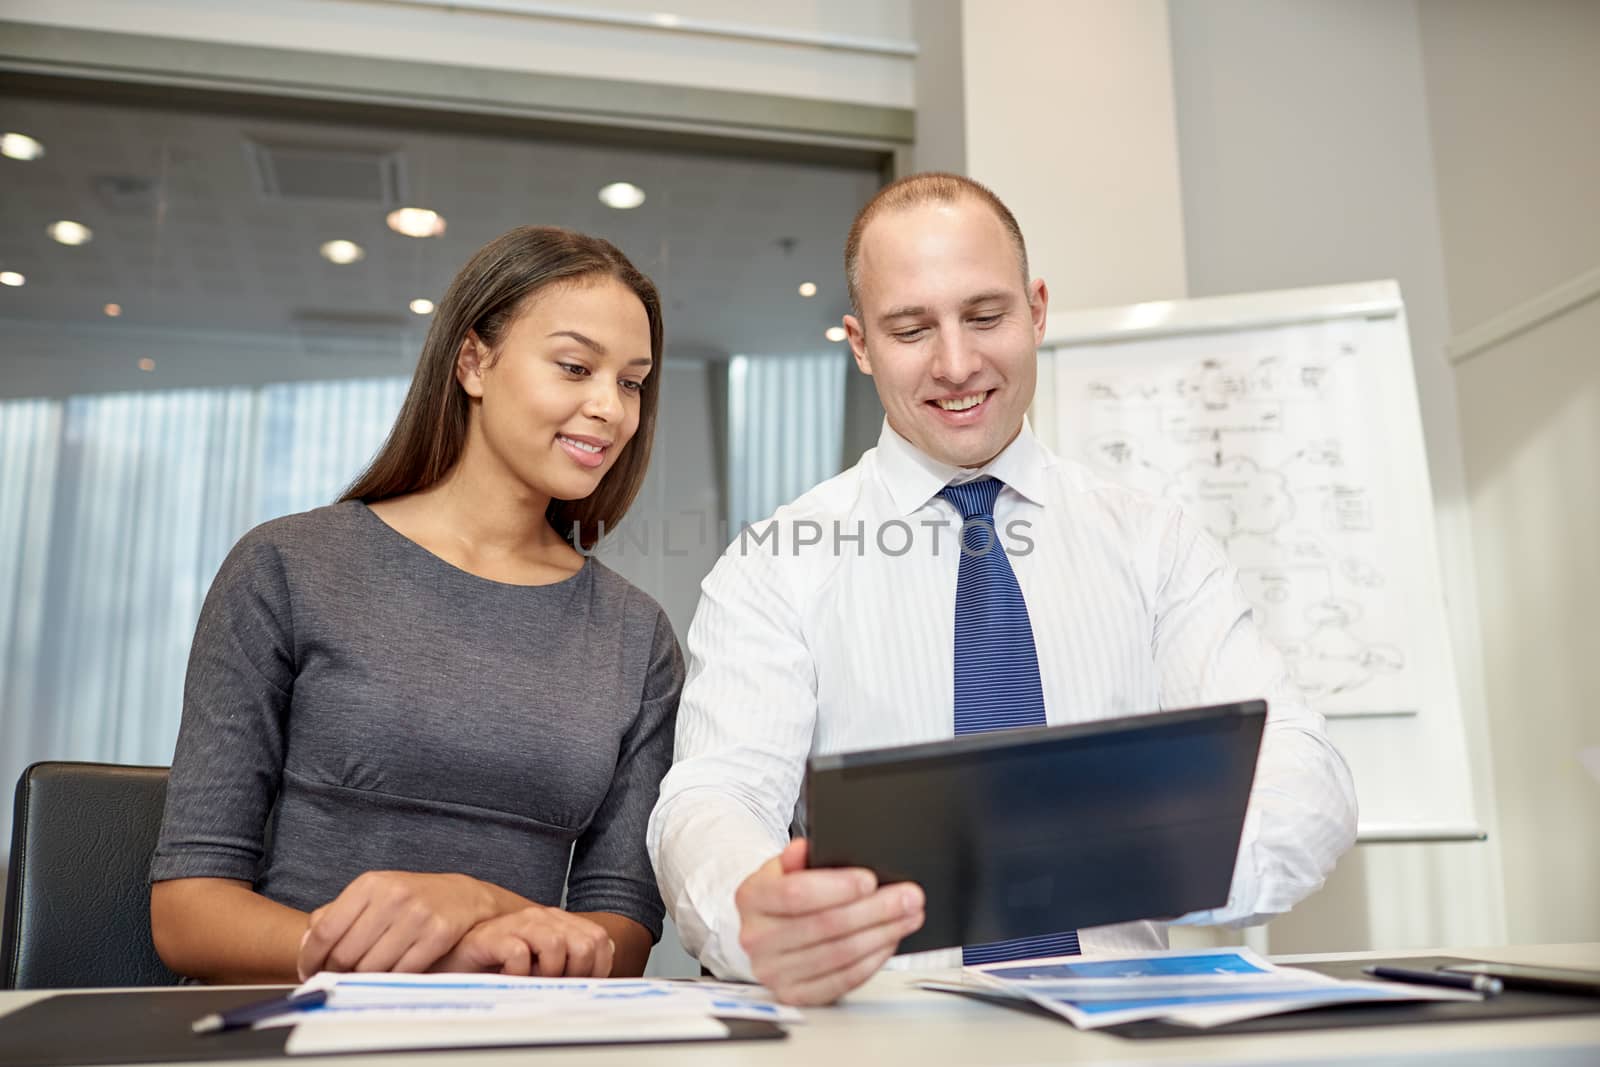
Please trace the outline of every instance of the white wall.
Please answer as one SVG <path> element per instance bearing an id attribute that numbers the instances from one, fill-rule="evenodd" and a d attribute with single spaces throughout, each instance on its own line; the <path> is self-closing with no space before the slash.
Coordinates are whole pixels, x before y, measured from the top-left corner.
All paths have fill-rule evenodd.
<path id="1" fill-rule="evenodd" d="M 797 0 L 780 4 L 735 3 L 731 0 L 609 0 L 594 4 L 538 3 L 531 0 L 460 0 L 454 4 L 383 0 L 138 0 L 0 0 L 0 18 L 67 27 L 352 55 L 780 95 L 897 107 L 911 107 L 913 56 L 903 53 L 910 40 L 910 0 Z M 682 20 L 677 29 L 626 24 L 668 8 Z M 578 10 L 606 22 L 551 16 L 550 9 Z"/>
<path id="2" fill-rule="evenodd" d="M 1453 331 L 1459 333 L 1600 265 L 1600 214 L 1596 201 L 1600 173 L 1600 7 L 1589 0 L 1522 0 L 1510 5 L 1492 0 L 1423 0 L 1420 5 L 1423 50 Z"/>
<path id="3" fill-rule="evenodd" d="M 1087 307 L 1185 296 L 1183 234 L 1167 10 L 1162 0 L 964 0 L 962 10 L 966 174 L 992 187 L 1016 214 L 1028 241 L 1032 274 L 1047 281 L 1055 308 Z M 918 139 L 937 117 L 925 114 L 919 94 Z"/>
<path id="4" fill-rule="evenodd" d="M 1343 862 L 1325 890 L 1270 928 L 1271 949 L 1280 952 L 1501 942 L 1505 932 L 1483 684 L 1468 499 L 1454 377 L 1445 354 L 1448 313 L 1416 8 L 1387 0 L 1305 0 L 1292 4 L 1210 1 L 1171 4 L 1174 65 L 1190 289 L 1200 295 L 1388 278 L 1398 278 L 1406 304 L 1437 518 L 1443 583 L 1466 720 L 1478 816 L 1492 834 L 1489 843 L 1359 846 Z"/>
<path id="5" fill-rule="evenodd" d="M 896 176 L 923 171 L 967 172 L 967 127 L 964 59 L 963 0 L 921 0 L 913 5 L 912 27 L 917 50 L 914 78 L 916 118 L 915 143 L 901 152 Z"/>
<path id="6" fill-rule="evenodd" d="M 1581 748 L 1600 746 L 1600 563 L 1600 367 L 1595 338 L 1600 335 L 1600 301 L 1592 301 L 1475 357 L 1459 371 L 1486 650 L 1484 666 L 1492 715 L 1490 727 L 1499 805 L 1509 942 L 1534 943 L 1600 940 L 1600 781 L 1586 773 L 1578 759 Z"/>
<path id="7" fill-rule="evenodd" d="M 1481 603 L 1493 762 L 1498 794 L 1509 941 L 1518 942 L 1600 940 L 1600 784 L 1578 764 L 1579 748 L 1600 745 L 1600 562 L 1600 374 L 1598 281 L 1587 302 L 1571 304 L 1525 332 L 1493 342 L 1457 366 L 1461 421 Z M 1423 0 L 1420 13 L 1452 333 L 1459 336 L 1600 267 L 1600 136 L 1600 5 L 1572 0 L 1531 0 L 1517 4 Z"/>

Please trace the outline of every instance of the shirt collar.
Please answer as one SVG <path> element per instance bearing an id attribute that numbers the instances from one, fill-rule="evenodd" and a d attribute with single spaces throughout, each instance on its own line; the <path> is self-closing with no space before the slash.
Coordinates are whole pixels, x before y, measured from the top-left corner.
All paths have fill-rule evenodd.
<path id="1" fill-rule="evenodd" d="M 1031 431 L 1031 426 L 1026 417 L 1017 437 L 989 463 L 977 470 L 946 465 L 923 453 L 898 433 L 884 420 L 877 446 L 878 466 L 897 512 L 904 515 L 913 513 L 925 504 L 946 485 L 969 481 L 984 476 L 992 476 L 1034 503 L 1043 505 L 1046 470 L 1051 457 Z"/>

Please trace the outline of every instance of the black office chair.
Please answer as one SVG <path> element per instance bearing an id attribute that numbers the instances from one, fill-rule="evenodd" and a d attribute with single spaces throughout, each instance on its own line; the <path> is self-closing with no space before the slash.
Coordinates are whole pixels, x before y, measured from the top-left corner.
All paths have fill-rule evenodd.
<path id="1" fill-rule="evenodd" d="M 0 948 L 4 989 L 170 985 L 181 981 L 159 959 L 152 942 L 148 873 L 163 814 L 169 768 L 68 762 L 41 762 L 26 768 L 17 784 L 9 874 L 5 899 L 5 933 Z"/>

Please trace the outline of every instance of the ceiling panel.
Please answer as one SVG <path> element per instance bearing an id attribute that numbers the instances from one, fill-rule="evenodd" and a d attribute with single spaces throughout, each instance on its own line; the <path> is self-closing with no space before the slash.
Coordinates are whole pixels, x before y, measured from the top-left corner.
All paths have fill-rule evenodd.
<path id="1" fill-rule="evenodd" d="M 33 163 L 0 158 L 0 269 L 23 272 L 26 286 L 0 289 L 0 395 L 281 380 L 345 373 L 406 373 L 419 341 L 427 323 L 405 311 L 413 297 L 439 298 L 448 281 L 476 248 L 508 228 L 531 223 L 562 225 L 603 236 L 618 244 L 662 288 L 670 355 L 763 354 L 827 349 L 822 332 L 845 312 L 840 256 L 848 221 L 879 184 L 876 171 L 851 166 L 552 141 L 509 134 L 398 129 L 78 101 L 13 97 L 0 103 L 0 127 L 37 137 L 47 154 Z M 437 209 L 449 222 L 443 237 L 415 240 L 387 230 L 383 203 L 268 196 L 263 187 L 255 145 L 388 156 L 407 204 Z M 313 355 L 296 327 L 310 316 L 399 317 L 400 345 L 373 345 L 346 365 Z M 600 204 L 595 191 L 614 180 L 632 180 L 648 193 L 643 207 L 623 213 Z M 81 221 L 95 232 L 90 244 L 68 248 L 49 239 L 44 227 L 60 217 Z M 318 246 L 334 237 L 354 240 L 368 253 L 359 263 L 338 267 L 319 257 Z M 816 298 L 802 299 L 795 288 L 808 279 L 820 287 Z M 158 361 L 154 375 L 132 370 L 144 356 Z M 108 301 L 122 305 L 122 316 L 107 320 L 101 310 Z"/>

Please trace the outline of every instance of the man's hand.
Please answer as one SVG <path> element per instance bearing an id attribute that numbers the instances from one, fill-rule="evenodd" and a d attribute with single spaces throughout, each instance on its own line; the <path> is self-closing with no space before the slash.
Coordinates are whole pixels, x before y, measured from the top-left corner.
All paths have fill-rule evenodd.
<path id="1" fill-rule="evenodd" d="M 903 882 L 880 888 L 872 872 L 857 868 L 806 870 L 807 841 L 798 838 L 742 882 L 735 896 L 741 922 L 740 943 L 750 958 L 754 976 L 784 1003 L 799 1005 L 827 1005 L 865 982 L 894 954 L 900 941 L 923 925 L 925 895 L 917 885 Z"/>
<path id="2" fill-rule="evenodd" d="M 424 972 L 449 952 L 468 931 L 496 913 L 494 887 L 465 875 L 370 870 L 356 878 L 334 900 L 312 912 L 297 958 L 297 968 L 302 981 L 320 970 L 375 972 Z"/>
<path id="3" fill-rule="evenodd" d="M 493 971 L 509 975 L 552 977 L 609 977 L 615 946 L 606 931 L 597 923 L 558 908 L 532 905 L 526 908 L 490 919 L 475 926 L 444 956 L 431 967 L 436 971 L 477 972 Z"/>

